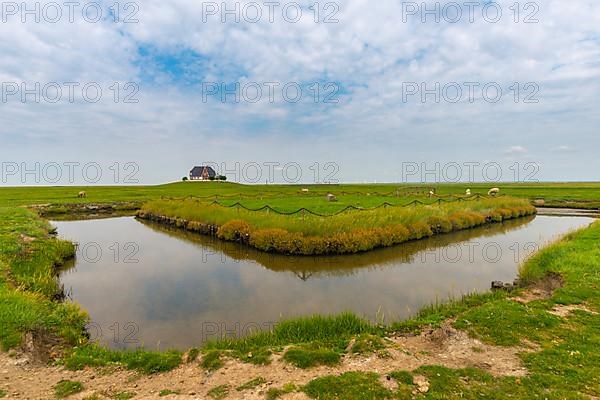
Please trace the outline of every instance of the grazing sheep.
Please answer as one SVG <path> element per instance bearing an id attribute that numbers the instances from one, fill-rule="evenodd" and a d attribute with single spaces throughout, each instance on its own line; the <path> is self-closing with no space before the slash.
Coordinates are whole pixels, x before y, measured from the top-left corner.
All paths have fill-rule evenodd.
<path id="1" fill-rule="evenodd" d="M 303 193 L 308 193 L 309 191 L 309 189 L 305 188 L 304 188 L 300 191 Z"/>
<path id="2" fill-rule="evenodd" d="M 435 189 L 434 191 L 433 189 L 429 191 L 428 197 L 430 198 L 435 196 Z"/>
<path id="3" fill-rule="evenodd" d="M 87 193 L 85 191 L 81 191 L 80 193 L 79 191 L 78 198 L 85 198 L 87 197 Z"/>
<path id="4" fill-rule="evenodd" d="M 488 191 L 488 196 L 496 196 L 500 193 L 500 189 L 498 188 L 493 188 Z"/>
<path id="5" fill-rule="evenodd" d="M 466 196 L 471 196 L 471 190 L 470 189 L 466 189 Z"/>
<path id="6" fill-rule="evenodd" d="M 326 197 L 327 201 L 331 202 L 335 202 L 337 201 L 337 197 L 333 194 L 329 193 Z"/>

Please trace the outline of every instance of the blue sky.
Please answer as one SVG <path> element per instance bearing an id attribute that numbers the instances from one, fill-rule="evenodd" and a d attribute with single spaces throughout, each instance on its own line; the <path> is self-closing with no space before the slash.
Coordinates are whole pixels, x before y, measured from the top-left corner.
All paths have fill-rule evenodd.
<path id="1" fill-rule="evenodd" d="M 121 20 L 115 23 L 112 2 L 100 2 L 105 16 L 94 24 L 85 19 L 76 7 L 73 23 L 64 18 L 53 24 L 46 19 L 21 21 L 21 14 L 4 9 L 0 26 L 0 77 L 3 99 L 0 105 L 0 185 L 49 184 L 48 171 L 53 164 L 62 165 L 60 184 L 90 182 L 79 170 L 71 180 L 66 178 L 64 163 L 99 165 L 103 173 L 98 183 L 124 183 L 125 165 L 135 164 L 135 182 L 159 183 L 181 179 L 193 165 L 214 162 L 234 180 L 249 181 L 250 170 L 260 165 L 260 182 L 270 179 L 269 167 L 278 183 L 299 166 L 303 176 L 297 182 L 324 181 L 325 177 L 344 182 L 397 182 L 421 178 L 421 174 L 406 175 L 406 168 L 416 165 L 431 180 L 448 180 L 447 172 L 459 164 L 464 179 L 471 164 L 481 176 L 485 166 L 500 166 L 504 180 L 521 180 L 536 163 L 535 180 L 600 180 L 599 134 L 600 113 L 600 3 L 588 0 L 521 2 L 516 16 L 513 1 L 481 2 L 471 23 L 466 7 L 460 20 L 451 23 L 450 2 L 439 2 L 439 23 L 430 15 L 422 22 L 422 10 L 408 14 L 407 2 L 354 0 L 320 4 L 318 23 L 308 1 L 300 1 L 304 15 L 295 23 L 286 20 L 280 10 L 298 3 L 281 2 L 270 22 L 263 2 L 261 20 L 254 22 L 244 11 L 252 1 L 226 1 L 228 9 L 240 8 L 240 23 L 205 3 L 176 0 L 149 0 L 118 12 Z M 92 82 L 103 91 L 97 102 L 86 101 L 79 89 Z M 36 103 L 33 93 L 21 99 L 21 84 L 33 91 L 36 83 L 51 90 Z M 482 13 L 484 4 L 503 10 L 501 19 L 492 23 Z M 52 85 L 58 85 L 64 94 L 58 102 L 49 101 Z M 66 82 L 78 82 L 73 101 L 68 101 Z M 499 86 L 503 95 L 495 102 L 487 100 Z M 230 91 L 238 84 L 239 102 Z M 464 95 L 453 101 L 458 86 Z M 476 85 L 471 100 L 468 85 Z M 125 16 L 138 22 L 123 23 Z M 325 16 L 338 22 L 324 23 Z M 427 1 L 428 10 L 437 2 Z M 224 103 L 223 90 L 229 91 Z M 422 88 L 429 90 L 423 99 Z"/>

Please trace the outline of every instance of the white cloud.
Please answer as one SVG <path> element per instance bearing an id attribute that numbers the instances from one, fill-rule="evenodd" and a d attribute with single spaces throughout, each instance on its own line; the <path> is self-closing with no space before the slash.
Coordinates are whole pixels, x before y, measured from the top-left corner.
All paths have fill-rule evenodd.
<path id="1" fill-rule="evenodd" d="M 494 25 L 478 17 L 476 23 L 402 23 L 401 3 L 352 0 L 340 4 L 337 24 L 314 24 L 309 17 L 294 25 L 277 19 L 275 23 L 221 23 L 213 18 L 203 24 L 200 4 L 183 0 L 148 0 L 139 4 L 138 24 L 88 23 L 79 18 L 75 24 L 22 23 L 15 18 L 0 26 L 0 81 L 5 82 L 99 82 L 106 88 L 113 82 L 141 81 L 145 65 L 139 66 L 138 46 L 148 46 L 174 54 L 184 50 L 195 51 L 207 60 L 206 70 L 197 72 L 217 81 L 223 72 L 242 74 L 242 82 L 274 82 L 326 80 L 342 83 L 339 105 L 261 101 L 256 104 L 222 104 L 216 100 L 203 104 L 201 92 L 180 82 L 155 87 L 141 82 L 139 104 L 115 104 L 106 95 L 100 103 L 21 104 L 14 100 L 0 105 L 1 159 L 42 158 L 49 152 L 63 159 L 76 155 L 89 160 L 104 150 L 106 157 L 131 158 L 147 166 L 145 180 L 155 182 L 179 175 L 180 163 L 198 159 L 282 159 L 329 160 L 339 162 L 348 180 L 358 175 L 355 161 L 360 158 L 370 171 L 398 171 L 400 162 L 418 157 L 434 161 L 447 160 L 499 159 L 508 156 L 533 157 L 526 149 L 536 149 L 536 160 L 550 166 L 555 152 L 569 154 L 572 149 L 561 149 L 566 134 L 574 141 L 592 143 L 578 152 L 578 162 L 587 158 L 588 166 L 598 162 L 591 149 L 598 146 L 600 75 L 600 2 L 585 0 L 549 0 L 540 5 L 537 24 L 514 23 L 509 8 L 515 1 L 500 0 L 506 16 Z M 465 90 L 464 82 L 497 82 L 504 90 L 499 103 L 486 102 L 479 87 L 471 104 L 465 96 L 458 103 L 428 101 L 422 104 L 419 94 L 402 101 L 406 82 L 427 83 L 428 88 L 456 82 Z M 162 169 L 154 166 L 157 154 L 164 158 Z M 546 169 L 549 180 L 563 171 Z M 587 168 L 580 173 L 592 178 L 593 169 Z M 540 102 L 523 103 L 529 95 Z M 529 82 L 537 83 L 539 90 L 524 85 Z M 393 173 L 378 180 L 395 179 Z M 509 88 L 518 81 L 518 90 Z"/>
<path id="2" fill-rule="evenodd" d="M 522 146 L 510 146 L 505 152 L 505 154 L 510 155 L 523 155 L 528 153 L 528 150 Z"/>

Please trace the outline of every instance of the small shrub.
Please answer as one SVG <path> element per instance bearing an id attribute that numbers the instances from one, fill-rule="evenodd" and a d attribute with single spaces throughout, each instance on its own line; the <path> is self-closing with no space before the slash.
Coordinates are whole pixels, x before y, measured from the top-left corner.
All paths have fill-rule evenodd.
<path id="1" fill-rule="evenodd" d="M 469 213 L 463 212 L 456 212 L 451 214 L 448 218 L 452 226 L 452 230 L 461 230 L 469 228 L 475 226 L 475 222 Z"/>
<path id="2" fill-rule="evenodd" d="M 250 238 L 250 244 L 260 250 L 267 252 L 279 252 L 290 253 L 290 249 L 286 248 L 285 243 L 291 242 L 290 233 L 283 229 L 262 229 L 253 232 Z"/>
<path id="3" fill-rule="evenodd" d="M 437 216 L 433 216 L 428 218 L 427 222 L 431 230 L 434 234 L 447 233 L 452 232 L 453 226 L 449 219 L 447 218 Z"/>
<path id="4" fill-rule="evenodd" d="M 218 238 L 229 241 L 246 241 L 249 235 L 251 230 L 250 225 L 246 221 L 238 220 L 233 220 L 224 224 L 218 229 L 217 234 Z"/>
<path id="5" fill-rule="evenodd" d="M 409 230 L 404 225 L 398 224 L 390 228 L 390 235 L 392 239 L 392 244 L 400 244 L 405 242 L 409 240 L 411 234 Z"/>
<path id="6" fill-rule="evenodd" d="M 425 237 L 429 237 L 433 235 L 430 226 L 426 223 L 421 221 L 417 221 L 408 225 L 408 229 L 410 233 L 410 240 L 417 240 Z"/>

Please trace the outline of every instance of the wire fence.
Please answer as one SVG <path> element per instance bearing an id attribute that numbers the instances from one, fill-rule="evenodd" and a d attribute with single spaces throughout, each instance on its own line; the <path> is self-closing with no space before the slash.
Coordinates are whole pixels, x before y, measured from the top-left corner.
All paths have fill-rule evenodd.
<path id="1" fill-rule="evenodd" d="M 414 206 L 423 206 L 440 205 L 446 203 L 450 203 L 468 201 L 474 201 L 484 199 L 500 198 L 506 195 L 490 196 L 486 196 L 479 194 L 468 196 L 447 195 L 443 196 L 432 195 L 437 199 L 431 202 L 427 202 L 416 199 L 406 204 L 394 204 L 387 201 L 373 207 L 361 207 L 349 205 L 344 208 L 333 213 L 327 214 L 317 212 L 304 207 L 298 209 L 293 211 L 284 211 L 278 210 L 270 205 L 265 205 L 258 208 L 251 208 L 239 202 L 232 204 L 225 204 L 216 199 L 208 204 L 212 206 L 217 206 L 225 208 L 235 208 L 251 212 L 272 212 L 279 215 L 290 216 L 299 214 L 306 215 L 310 215 L 318 217 L 333 217 L 351 211 L 373 211 L 378 209 L 391 207 L 398 208 L 404 208 Z M 167 200 L 183 200 L 188 199 L 205 200 L 207 197 L 191 196 L 182 199 L 170 198 Z"/>

